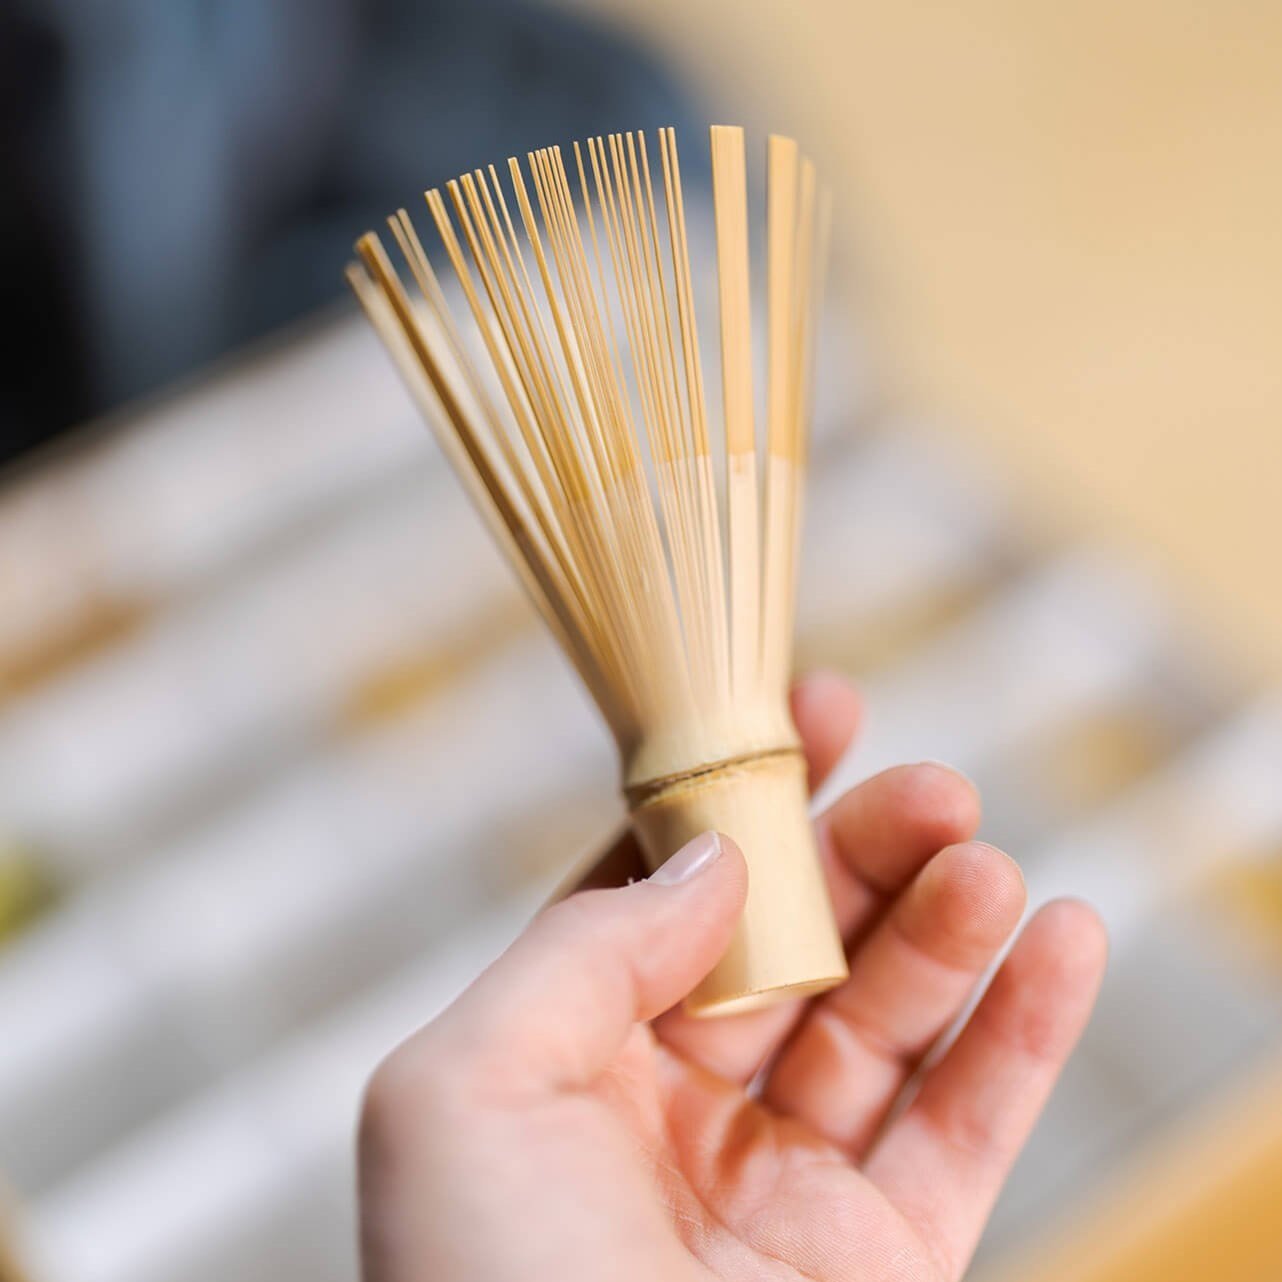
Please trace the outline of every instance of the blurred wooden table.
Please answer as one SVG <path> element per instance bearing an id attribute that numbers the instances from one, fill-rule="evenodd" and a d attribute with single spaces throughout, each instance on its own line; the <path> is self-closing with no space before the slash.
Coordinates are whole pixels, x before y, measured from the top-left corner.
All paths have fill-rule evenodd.
<path id="1" fill-rule="evenodd" d="M 1067 1224 L 983 1276 L 983 1282 L 1247 1282 L 1279 1277 L 1282 1266 L 1282 1218 L 1277 1215 L 1282 1178 L 1282 1059 L 1274 1061 L 1191 1122 L 1183 1121 L 1169 1141 L 1143 1156 L 1122 1178 L 1095 1192 L 1091 1205 Z"/>
<path id="2" fill-rule="evenodd" d="M 704 86 L 718 113 L 737 109 L 756 123 L 795 130 L 824 155 L 837 185 L 848 247 L 871 306 L 894 394 L 967 425 L 1014 474 L 1031 507 L 1059 512 L 1078 526 L 1149 548 L 1188 602 L 1237 655 L 1273 676 L 1282 670 L 1282 594 L 1275 590 L 1282 526 L 1282 6 L 1269 0 L 1086 0 L 1070 6 L 1043 0 L 971 0 L 955 5 L 859 0 L 565 0 L 615 16 L 659 44 Z"/>

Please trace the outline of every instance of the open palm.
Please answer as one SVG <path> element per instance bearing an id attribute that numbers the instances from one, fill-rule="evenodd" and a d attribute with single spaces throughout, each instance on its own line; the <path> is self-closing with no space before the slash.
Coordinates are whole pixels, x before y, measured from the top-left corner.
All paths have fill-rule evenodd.
<path id="1" fill-rule="evenodd" d="M 689 853 L 649 883 L 579 894 L 548 912 L 446 1013 L 398 1049 L 378 1070 L 367 1097 L 361 1136 L 362 1246 L 368 1282 L 531 1280 L 809 1279 L 813 1282 L 958 1279 L 964 1272 L 994 1198 L 1088 1015 L 1104 964 L 1103 932 L 1092 910 L 1071 900 L 1053 903 L 1034 916 L 956 1041 L 923 1069 L 923 1058 L 956 1020 L 980 978 L 1018 923 L 1024 904 L 1023 880 L 1007 855 L 971 839 L 979 821 L 972 785 L 945 767 L 918 764 L 884 772 L 844 795 L 819 821 L 820 844 L 850 959 L 850 980 L 820 998 L 720 1020 L 696 1020 L 671 1008 L 704 976 L 726 945 L 746 892 L 746 869 L 733 842 Z M 796 689 L 794 712 L 816 783 L 847 745 L 858 715 L 854 695 L 834 678 L 816 677 Z"/>

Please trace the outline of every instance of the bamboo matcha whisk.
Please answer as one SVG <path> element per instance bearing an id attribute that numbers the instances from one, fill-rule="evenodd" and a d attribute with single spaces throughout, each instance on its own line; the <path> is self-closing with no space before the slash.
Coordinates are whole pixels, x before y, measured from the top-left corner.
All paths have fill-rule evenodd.
<path id="1" fill-rule="evenodd" d="M 411 283 L 409 287 L 374 233 L 361 237 L 347 276 L 459 474 L 614 732 L 633 826 L 652 866 L 701 830 L 723 830 L 742 846 L 751 872 L 747 908 L 729 952 L 687 1002 L 699 1014 L 738 1011 L 831 986 L 847 974 L 807 815 L 804 763 L 787 708 L 799 515 L 804 475 L 811 339 L 826 219 L 813 165 L 789 138 L 768 141 L 766 395 L 763 450 L 758 443 L 751 328 L 747 181 L 742 129 L 713 127 L 711 149 L 720 319 L 721 425 L 709 421 L 675 135 L 660 130 L 656 181 L 644 134 L 613 135 L 574 145 L 570 163 L 553 147 L 508 163 L 509 192 L 492 165 L 425 194 L 428 207 L 476 327 L 470 350 L 406 211 L 387 220 Z"/>

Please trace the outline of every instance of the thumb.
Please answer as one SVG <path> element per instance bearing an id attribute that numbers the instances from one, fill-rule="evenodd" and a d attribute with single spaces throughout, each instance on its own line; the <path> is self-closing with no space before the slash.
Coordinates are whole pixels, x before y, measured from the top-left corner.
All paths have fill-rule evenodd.
<path id="1" fill-rule="evenodd" d="M 747 894 L 747 869 L 738 846 L 726 836 L 708 831 L 692 839 L 646 880 L 621 888 L 581 892 L 545 911 L 441 1018 L 433 1031 L 476 1070 L 495 1069 L 504 1079 L 528 1086 L 572 1088 L 588 1084 L 616 1056 L 637 1021 L 650 1020 L 686 996 L 726 951 Z"/>

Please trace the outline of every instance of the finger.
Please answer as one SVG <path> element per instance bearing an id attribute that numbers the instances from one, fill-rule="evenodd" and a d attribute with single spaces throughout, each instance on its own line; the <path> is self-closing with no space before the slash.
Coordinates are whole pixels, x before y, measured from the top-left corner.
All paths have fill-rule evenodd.
<path id="1" fill-rule="evenodd" d="M 847 942 L 859 937 L 928 860 L 944 846 L 971 838 L 979 823 L 979 801 L 973 785 L 961 775 L 937 764 L 896 767 L 871 778 L 842 796 L 816 823 L 816 835 L 839 928 Z M 805 1002 L 787 1002 L 763 1011 L 711 1020 L 697 1020 L 679 1011 L 668 1012 L 657 1025 L 661 1036 L 675 1051 L 731 1082 L 746 1083 L 783 1042 L 805 1009 Z"/>
<path id="2" fill-rule="evenodd" d="M 636 1022 L 650 1019 L 688 994 L 724 953 L 746 898 L 747 874 L 742 855 L 731 839 L 707 832 L 686 845 L 648 880 L 628 887 L 586 892 L 544 912 L 497 962 L 422 1036 L 425 1052 L 473 1077 L 520 1087 L 570 1088 L 590 1083 L 618 1052 Z M 415 1060 L 413 1047 L 406 1047 L 404 1059 Z"/>
<path id="3" fill-rule="evenodd" d="M 807 761 L 809 791 L 816 791 L 851 745 L 861 719 L 862 704 L 853 686 L 838 674 L 822 671 L 808 675 L 796 683 L 790 694 L 790 709 Z"/>
<path id="4" fill-rule="evenodd" d="M 975 786 L 961 773 L 938 763 L 926 762 L 889 768 L 842 795 L 817 822 L 816 835 L 837 918 L 844 937 L 851 944 L 870 929 L 890 902 L 909 884 L 929 859 L 946 846 L 972 839 L 979 826 L 982 811 Z"/>
<path id="5" fill-rule="evenodd" d="M 1065 900 L 1049 904 L 1033 917 L 957 1042 L 926 1078 L 916 1100 L 889 1129 L 865 1167 L 867 1174 L 915 1225 L 952 1277 L 959 1277 L 970 1258 L 999 1189 L 1040 1112 L 1067 1057 L 1087 1022 L 1103 973 L 1107 950 L 1104 928 L 1093 910 L 1081 902 Z"/>
<path id="6" fill-rule="evenodd" d="M 959 1015 L 968 997 L 1018 923 L 1026 901 L 1023 880 L 1014 861 L 997 849 L 979 842 L 947 847 L 929 861 L 852 959 L 850 979 L 812 1004 L 771 1071 L 764 1098 L 776 1112 L 799 1119 L 856 1159 L 862 1155 L 900 1091 L 931 1045 Z"/>

